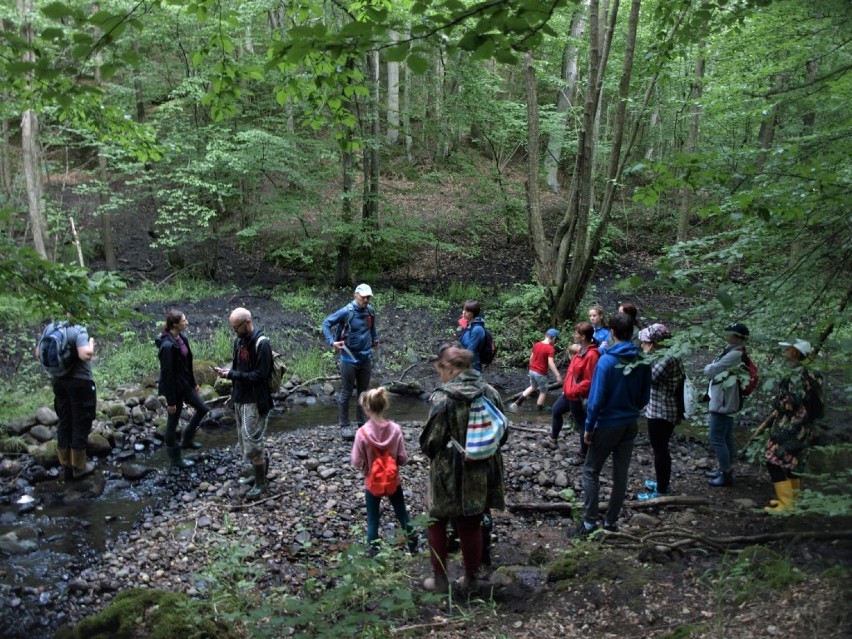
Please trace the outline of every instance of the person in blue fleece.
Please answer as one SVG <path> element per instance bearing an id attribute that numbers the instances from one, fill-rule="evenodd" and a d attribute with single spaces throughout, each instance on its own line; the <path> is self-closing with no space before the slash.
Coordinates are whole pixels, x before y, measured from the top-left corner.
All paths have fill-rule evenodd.
<path id="1" fill-rule="evenodd" d="M 618 519 L 626 493 L 629 465 L 634 443 L 638 430 L 638 418 L 650 399 L 651 379 L 651 367 L 642 360 L 638 347 L 632 341 L 633 319 L 625 313 L 617 313 L 610 320 L 610 345 L 605 354 L 601 356 L 594 372 L 587 408 L 584 439 L 589 446 L 583 470 L 583 487 L 585 507 L 584 519 L 575 532 L 583 537 L 598 529 L 599 474 L 607 458 L 613 456 L 613 486 L 604 522 L 604 530 L 616 532 Z"/>

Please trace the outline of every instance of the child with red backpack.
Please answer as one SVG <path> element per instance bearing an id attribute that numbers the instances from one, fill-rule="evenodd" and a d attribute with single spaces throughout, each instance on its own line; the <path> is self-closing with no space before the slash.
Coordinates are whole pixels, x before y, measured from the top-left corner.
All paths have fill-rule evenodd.
<path id="1" fill-rule="evenodd" d="M 362 471 L 365 478 L 365 502 L 367 513 L 367 540 L 371 557 L 376 555 L 382 497 L 388 497 L 401 526 L 407 537 L 409 550 L 414 555 L 417 551 L 418 539 L 410 520 L 399 475 L 399 466 L 404 465 L 408 458 L 401 427 L 393 421 L 384 419 L 383 415 L 389 404 L 387 388 L 380 387 L 364 391 L 359 398 L 359 402 L 368 419 L 357 431 L 351 454 L 352 466 Z"/>

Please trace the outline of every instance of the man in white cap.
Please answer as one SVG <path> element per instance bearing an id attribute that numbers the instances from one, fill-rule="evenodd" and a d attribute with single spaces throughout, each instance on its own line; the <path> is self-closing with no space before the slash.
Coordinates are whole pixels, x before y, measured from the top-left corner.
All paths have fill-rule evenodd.
<path id="1" fill-rule="evenodd" d="M 344 440 L 354 441 L 354 433 L 350 427 L 349 416 L 349 404 L 354 388 L 356 392 L 356 413 L 359 426 L 366 422 L 366 418 L 360 405 L 357 401 L 357 397 L 369 388 L 372 362 L 372 348 L 378 345 L 378 336 L 375 324 L 375 310 L 370 303 L 373 293 L 369 285 L 363 283 L 354 288 L 353 301 L 327 317 L 323 322 L 322 330 L 327 343 L 339 353 L 339 364 L 341 380 L 341 387 L 338 395 L 339 423 Z"/>

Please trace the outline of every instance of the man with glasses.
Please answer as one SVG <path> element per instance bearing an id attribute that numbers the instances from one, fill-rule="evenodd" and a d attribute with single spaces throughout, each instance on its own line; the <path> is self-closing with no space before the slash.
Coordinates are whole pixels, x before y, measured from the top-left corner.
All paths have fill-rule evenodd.
<path id="1" fill-rule="evenodd" d="M 378 346 L 378 336 L 375 325 L 375 311 L 370 302 L 373 294 L 370 285 L 360 283 L 354 290 L 353 301 L 327 317 L 323 322 L 322 330 L 327 343 L 339 353 L 339 364 L 341 380 L 341 386 L 338 396 L 338 406 L 339 422 L 342 438 L 347 441 L 354 441 L 354 433 L 350 427 L 349 414 L 349 405 L 354 389 L 356 393 L 356 412 L 359 426 L 366 422 L 366 418 L 360 405 L 357 401 L 357 397 L 369 388 L 372 362 L 372 348 Z"/>
<path id="2" fill-rule="evenodd" d="M 268 339 L 262 338 L 262 331 L 254 327 L 250 311 L 240 306 L 231 313 L 229 322 L 236 335 L 233 351 L 233 360 L 231 369 L 219 368 L 214 369 L 220 377 L 232 380 L 232 400 L 234 404 L 238 430 L 238 439 L 244 458 L 252 464 L 255 478 L 254 486 L 246 495 L 246 499 L 253 500 L 268 492 L 266 476 L 267 466 L 264 450 L 264 441 L 269 411 L 274 405 L 268 386 L 268 381 L 272 368 L 272 350 Z"/>

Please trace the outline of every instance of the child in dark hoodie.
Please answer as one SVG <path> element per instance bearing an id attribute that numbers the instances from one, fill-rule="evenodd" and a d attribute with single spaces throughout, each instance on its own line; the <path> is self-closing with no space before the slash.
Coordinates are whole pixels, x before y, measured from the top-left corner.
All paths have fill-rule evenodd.
<path id="1" fill-rule="evenodd" d="M 404 465 L 408 458 L 401 427 L 393 421 L 384 419 L 383 414 L 389 406 L 388 392 L 383 386 L 362 392 L 359 402 L 369 420 L 357 430 L 351 454 L 351 465 L 361 471 L 365 478 L 365 501 L 367 512 L 367 542 L 370 547 L 371 556 L 375 555 L 378 536 L 382 496 L 373 495 L 367 488 L 367 479 L 374 460 L 383 452 L 387 450 L 399 466 Z M 405 501 L 401 483 L 389 499 L 402 529 L 406 532 L 409 549 L 413 555 L 417 550 L 417 537 L 411 524 Z"/>

